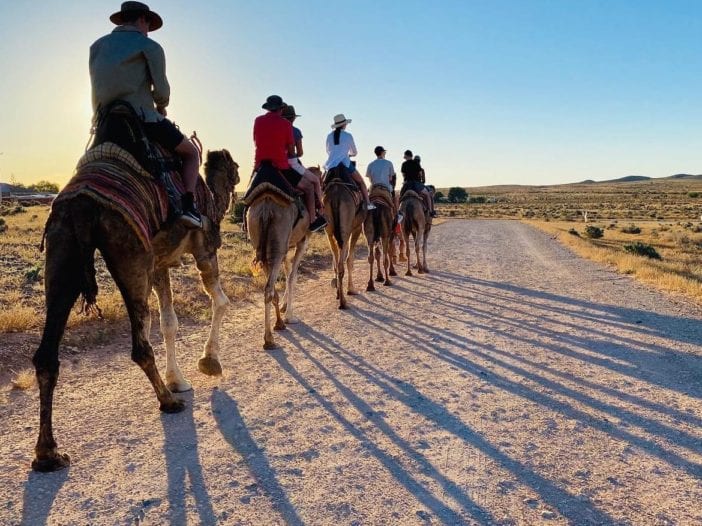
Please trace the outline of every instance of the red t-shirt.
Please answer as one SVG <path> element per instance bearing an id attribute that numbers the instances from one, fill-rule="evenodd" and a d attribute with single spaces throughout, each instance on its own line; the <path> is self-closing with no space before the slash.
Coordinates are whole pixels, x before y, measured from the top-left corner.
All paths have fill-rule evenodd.
<path id="1" fill-rule="evenodd" d="M 254 123 L 253 132 L 253 137 L 255 145 L 255 167 L 259 166 L 261 162 L 266 160 L 270 161 L 276 168 L 284 170 L 289 168 L 288 157 L 288 145 L 294 145 L 293 128 L 291 123 L 280 115 L 273 112 L 269 112 L 256 118 Z"/>

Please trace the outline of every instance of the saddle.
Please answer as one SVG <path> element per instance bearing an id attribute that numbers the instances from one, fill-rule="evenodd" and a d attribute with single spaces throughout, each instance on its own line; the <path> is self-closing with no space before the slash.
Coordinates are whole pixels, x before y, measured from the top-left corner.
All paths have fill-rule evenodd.
<path id="1" fill-rule="evenodd" d="M 411 199 L 417 199 L 421 203 L 422 209 L 426 217 L 430 220 L 429 211 L 425 204 L 425 202 L 421 195 L 413 190 L 407 190 L 400 196 L 400 201 L 401 203 L 406 200 Z"/>
<path id="2" fill-rule="evenodd" d="M 281 198 L 283 202 L 291 203 L 296 201 L 304 193 L 292 186 L 292 185 L 281 171 L 275 167 L 269 162 L 262 162 L 258 169 L 253 175 L 242 201 L 246 206 L 250 206 L 254 201 L 264 193 L 270 192 Z"/>
<path id="3" fill-rule="evenodd" d="M 358 184 L 347 173 L 344 166 L 341 164 L 328 170 L 323 174 L 322 181 L 322 188 L 323 192 L 327 192 L 330 186 L 337 185 L 341 185 L 349 191 L 353 198 L 357 208 L 361 206 L 362 202 L 362 195 Z"/>
<path id="4" fill-rule="evenodd" d="M 381 206 L 388 207 L 395 213 L 395 208 L 394 203 L 391 192 L 383 185 L 377 184 L 372 186 L 369 192 L 369 198 L 371 202 L 377 206 Z"/>
<path id="5" fill-rule="evenodd" d="M 141 167 L 163 186 L 167 193 L 169 206 L 169 220 L 182 214 L 181 205 L 181 193 L 173 180 L 171 173 L 176 172 L 181 173 L 182 163 L 179 157 L 171 155 L 150 142 L 146 135 L 142 121 L 130 103 L 120 100 L 115 100 L 103 108 L 99 108 L 96 117 L 93 141 L 89 148 L 91 150 L 106 143 L 114 144 L 131 154 Z"/>

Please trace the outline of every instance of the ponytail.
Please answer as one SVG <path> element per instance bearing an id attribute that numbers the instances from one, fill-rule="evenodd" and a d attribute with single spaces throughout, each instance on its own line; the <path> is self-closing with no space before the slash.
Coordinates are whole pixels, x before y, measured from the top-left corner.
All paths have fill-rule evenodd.
<path id="1" fill-rule="evenodd" d="M 340 141 L 340 134 L 343 128 L 339 127 L 334 130 L 334 145 L 339 145 Z"/>

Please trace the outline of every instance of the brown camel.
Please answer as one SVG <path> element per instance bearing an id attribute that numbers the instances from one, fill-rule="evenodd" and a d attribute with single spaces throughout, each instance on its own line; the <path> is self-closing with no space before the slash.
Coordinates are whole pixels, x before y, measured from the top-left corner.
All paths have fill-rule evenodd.
<path id="1" fill-rule="evenodd" d="M 377 262 L 377 274 L 376 281 L 381 282 L 386 286 L 393 285 L 389 277 L 396 275 L 391 257 L 391 244 L 394 235 L 393 231 L 395 212 L 391 193 L 381 185 L 374 185 L 370 192 L 370 200 L 376 205 L 376 209 L 368 211 L 365 219 L 363 228 L 368 246 L 368 261 L 370 268 L 369 280 L 366 291 L 374 291 L 373 272 L 374 258 Z M 384 276 L 381 270 L 381 253 L 382 251 Z"/>
<path id="2" fill-rule="evenodd" d="M 276 314 L 275 330 L 284 330 L 287 323 L 294 323 L 298 321 L 294 314 L 293 302 L 298 269 L 300 261 L 307 247 L 310 235 L 308 214 L 305 207 L 275 191 L 265 190 L 260 193 L 252 195 L 247 213 L 247 222 L 249 235 L 256 252 L 253 264 L 261 267 L 266 275 L 266 283 L 264 291 L 264 349 L 269 350 L 279 348 L 274 339 L 271 329 L 271 302 L 274 306 Z M 275 288 L 281 264 L 285 264 L 286 284 L 282 305 L 279 302 L 279 296 Z M 287 255 L 291 248 L 296 248 L 292 260 L 288 262 Z M 281 316 L 282 311 L 285 315 L 285 320 Z"/>
<path id="3" fill-rule="evenodd" d="M 203 354 L 198 363 L 199 371 L 209 375 L 222 374 L 218 356 L 218 329 L 228 300 L 220 286 L 216 251 L 220 245 L 219 225 L 229 205 L 233 189 L 239 179 L 237 166 L 227 150 L 208 152 L 205 170 L 208 188 L 212 191 L 214 209 L 204 229 L 190 230 L 176 222 L 167 226 L 145 245 L 126 216 L 95 195 L 82 192 L 57 198 L 46 225 L 46 262 L 45 275 L 46 319 L 40 344 L 33 358 L 40 391 L 40 429 L 32 469 L 39 471 L 54 471 L 69 466 L 70 458 L 58 451 L 52 428 L 52 401 L 59 370 L 58 349 L 71 308 L 81 293 L 88 309 L 96 309 L 97 284 L 95 279 L 94 252 L 99 250 L 124 299 L 131 325 L 132 339 L 132 359 L 144 370 L 156 393 L 162 411 L 170 413 L 184 410 L 184 403 L 173 395 L 171 390 L 189 389 L 190 385 L 183 377 L 175 360 L 174 338 L 178 323 L 173 310 L 168 267 L 180 265 L 179 257 L 187 252 L 194 256 L 203 284 L 212 301 L 212 326 Z M 156 291 L 160 303 L 161 325 L 167 349 L 167 385 L 157 370 L 152 347 L 149 341 L 150 317 L 148 299 L 152 288 Z M 153 212 L 156 203 L 144 199 L 141 205 Z M 102 164 L 116 170 L 120 165 L 112 162 Z"/>
<path id="4" fill-rule="evenodd" d="M 337 291 L 336 297 L 339 301 L 339 309 L 347 309 L 347 304 L 343 288 L 343 280 L 345 273 L 345 264 L 348 271 L 348 283 L 347 292 L 349 296 L 359 294 L 353 284 L 353 266 L 355 246 L 359 238 L 366 215 L 366 208 L 357 191 L 354 183 L 348 183 L 338 179 L 329 180 L 329 173 L 327 173 L 323 195 L 325 214 L 329 222 L 325 229 L 333 258 L 333 269 L 336 277 L 332 280 L 332 285 Z"/>
<path id="5" fill-rule="evenodd" d="M 407 268 L 406 275 L 411 277 L 410 236 L 414 237 L 414 243 L 418 273 L 429 273 L 426 261 L 426 256 L 427 240 L 432 225 L 430 216 L 425 212 L 422 198 L 412 190 L 408 190 L 401 198 L 400 211 L 404 217 L 402 224 L 402 232 L 406 248 Z M 422 251 L 420 256 L 420 246 Z"/>

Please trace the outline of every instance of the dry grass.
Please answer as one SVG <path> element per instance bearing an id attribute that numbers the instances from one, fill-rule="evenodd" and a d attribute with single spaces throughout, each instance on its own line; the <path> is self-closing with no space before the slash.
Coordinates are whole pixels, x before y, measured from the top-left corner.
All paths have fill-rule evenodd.
<path id="1" fill-rule="evenodd" d="M 36 380 L 35 371 L 32 369 L 27 369 L 21 371 L 15 375 L 11 382 L 12 389 L 25 391 L 30 389 L 36 385 Z"/>
<path id="2" fill-rule="evenodd" d="M 39 250 L 43 229 L 49 210 L 49 206 L 34 206 L 14 214 L 3 216 L 8 229 L 0 233 L 0 308 L 0 333 L 33 331 L 40 329 L 44 319 L 44 298 L 43 281 L 44 255 Z M 224 292 L 233 300 L 247 301 L 255 294 L 262 292 L 264 284 L 263 275 L 254 276 L 251 269 L 253 250 L 238 224 L 225 217 L 222 227 L 223 245 L 219 252 L 220 271 Z M 179 315 L 202 321 L 208 321 L 211 317 L 209 300 L 203 290 L 194 259 L 188 256 L 184 259 L 182 268 L 171 272 L 173 288 L 177 292 L 174 298 L 175 308 Z M 126 312 L 121 297 L 98 252 L 96 259 L 97 278 L 99 287 L 98 303 L 106 320 L 124 319 Z M 300 270 L 301 280 L 308 272 L 329 264 L 329 251 L 325 235 L 318 234 L 313 236 Z M 69 326 L 84 323 L 87 318 L 76 310 L 69 317 Z M 152 294 L 151 307 L 157 309 L 157 299 Z"/>
<path id="3" fill-rule="evenodd" d="M 612 266 L 622 273 L 631 275 L 641 281 L 662 290 L 683 294 L 702 303 L 702 224 L 687 222 L 636 222 L 635 226 L 641 229 L 641 234 L 631 234 L 623 232 L 617 222 L 604 222 L 597 224 L 604 229 L 604 236 L 599 239 L 589 239 L 582 235 L 586 226 L 582 223 L 562 222 L 526 221 L 534 226 L 557 237 L 559 241 L 570 248 L 580 256 Z M 652 246 L 661 256 L 661 260 L 654 259 L 629 253 L 624 250 L 624 246 L 637 241 Z M 579 237 L 568 232 L 573 230 L 578 231 Z"/>

